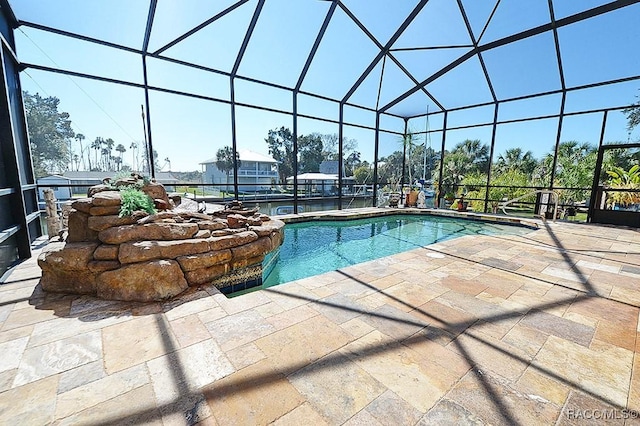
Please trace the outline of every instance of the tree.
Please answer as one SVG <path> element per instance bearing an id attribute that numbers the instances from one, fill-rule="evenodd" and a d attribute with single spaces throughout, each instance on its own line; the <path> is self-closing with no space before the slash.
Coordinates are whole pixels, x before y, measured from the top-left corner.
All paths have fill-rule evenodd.
<path id="1" fill-rule="evenodd" d="M 521 148 L 512 148 L 506 150 L 504 154 L 500 154 L 494 167 L 495 173 L 503 173 L 509 170 L 517 170 L 521 171 L 527 175 L 531 176 L 538 164 L 531 151 L 523 152 Z"/>
<path id="2" fill-rule="evenodd" d="M 453 152 L 461 153 L 472 165 L 469 169 L 476 170 L 486 173 L 488 172 L 489 164 L 489 146 L 485 144 L 482 144 L 480 140 L 469 140 L 469 139 L 457 144 L 454 148 Z"/>
<path id="3" fill-rule="evenodd" d="M 80 150 L 80 159 L 82 163 L 83 169 L 87 170 L 86 169 L 86 164 L 84 158 L 84 149 L 82 145 L 82 142 L 85 138 L 84 134 L 78 133 L 75 135 L 75 139 L 79 142 Z"/>
<path id="4" fill-rule="evenodd" d="M 63 172 L 69 159 L 69 150 L 68 146 L 71 140 L 75 135 L 71 127 L 71 121 L 67 112 L 58 112 L 59 99 L 55 97 L 42 98 L 37 92 L 34 96 L 24 91 L 24 102 L 31 146 L 35 177 L 42 177 L 54 172 Z"/>
<path id="5" fill-rule="evenodd" d="M 102 137 L 96 137 L 96 139 L 92 142 L 91 147 L 95 152 L 95 159 L 94 168 L 91 168 L 91 164 L 90 166 L 91 170 L 101 170 L 98 160 L 98 152 L 101 151 L 104 140 Z"/>
<path id="6" fill-rule="evenodd" d="M 319 171 L 320 165 L 323 160 L 323 143 L 319 134 L 312 134 L 307 136 L 302 135 L 298 137 L 298 142 L 297 146 L 300 160 L 299 165 L 299 173 L 317 172 Z"/>
<path id="7" fill-rule="evenodd" d="M 278 163 L 278 171 L 281 184 L 286 184 L 286 178 L 293 175 L 294 171 L 295 154 L 293 151 L 293 135 L 291 131 L 283 126 L 279 129 L 268 130 L 268 136 L 265 140 L 268 145 L 270 154 Z"/>
<path id="8" fill-rule="evenodd" d="M 116 162 L 118 166 L 118 170 L 120 170 L 120 167 L 123 161 L 122 157 L 124 152 L 126 152 L 126 149 L 123 144 L 118 144 L 115 149 L 119 154 L 118 161 Z"/>
<path id="9" fill-rule="evenodd" d="M 443 175 L 440 190 L 441 194 L 452 192 L 456 196 L 460 185 L 467 176 L 476 173 L 487 174 L 489 165 L 489 147 L 478 140 L 468 140 L 458 143 L 450 153 L 445 152 L 443 167 Z M 439 164 L 435 166 L 438 168 Z"/>
<path id="10" fill-rule="evenodd" d="M 372 183 L 373 173 L 372 168 L 368 165 L 362 165 L 358 167 L 354 170 L 354 179 L 357 184 L 363 184 Z"/>
<path id="11" fill-rule="evenodd" d="M 397 191 L 397 185 L 399 184 L 402 177 L 402 173 L 403 153 L 399 151 L 396 151 L 386 157 L 381 157 L 378 162 L 378 179 L 380 183 L 389 184 Z"/>
<path id="12" fill-rule="evenodd" d="M 103 156 L 103 160 L 105 163 L 105 169 L 107 170 L 111 170 L 113 169 L 112 162 L 112 153 L 113 147 L 115 143 L 112 138 L 107 138 L 103 143 L 105 147 L 103 151 L 104 155 Z"/>
<path id="13" fill-rule="evenodd" d="M 226 146 L 219 149 L 216 154 L 216 166 L 218 169 L 226 174 L 226 181 L 227 187 L 226 191 L 228 191 L 230 172 L 234 169 L 236 161 L 238 169 L 241 163 L 239 157 L 239 155 L 236 151 L 235 160 L 234 162 L 233 148 Z"/>
<path id="14" fill-rule="evenodd" d="M 627 117 L 628 123 L 627 127 L 630 133 L 636 126 L 640 125 L 640 100 L 628 108 L 624 109 L 623 112 Z"/>
<path id="15" fill-rule="evenodd" d="M 137 170 L 138 168 L 138 163 L 137 159 L 138 151 L 138 144 L 134 141 L 130 144 L 130 148 L 132 152 L 132 166 L 131 166 L 133 170 Z"/>
<path id="16" fill-rule="evenodd" d="M 516 198 L 521 197 L 531 192 L 527 187 L 530 181 L 530 177 L 520 169 L 507 169 L 505 172 L 495 175 L 492 180 L 492 185 L 489 189 L 489 195 L 488 199 L 493 213 L 498 213 L 498 209 L 500 202 Z M 483 211 L 486 192 L 486 174 L 476 171 L 465 177 L 463 183 L 466 187 L 470 189 L 466 196 L 470 199 L 475 199 L 470 202 L 474 211 Z M 535 202 L 535 194 L 520 201 Z"/>
<path id="17" fill-rule="evenodd" d="M 155 171 L 158 171 L 160 169 L 159 162 L 159 155 L 156 149 L 152 150 L 152 155 L 149 155 L 149 150 L 146 144 L 143 147 L 144 154 L 142 166 L 142 173 L 146 173 L 151 174 L 151 165 L 150 161 L 153 161 L 153 166 Z"/>
<path id="18" fill-rule="evenodd" d="M 412 168 L 413 177 L 420 177 L 430 181 L 435 175 L 437 178 L 438 170 L 433 168 L 439 160 L 439 152 L 434 151 L 431 147 L 427 147 L 425 153 L 425 144 L 423 143 L 416 146 L 412 151 L 411 155 L 407 161 L 407 165 Z"/>
<path id="19" fill-rule="evenodd" d="M 463 151 L 454 151 L 449 154 L 445 154 L 443 165 L 443 173 L 441 185 L 441 196 L 451 192 L 455 197 L 458 193 L 459 187 L 465 177 L 474 172 L 478 171 L 473 168 L 472 164 Z"/>
<path id="20" fill-rule="evenodd" d="M 345 167 L 345 172 L 347 176 L 353 176 L 357 167 L 361 164 L 361 158 L 360 160 L 361 153 L 357 151 L 354 151 L 346 157 L 344 161 Z"/>
<path id="21" fill-rule="evenodd" d="M 580 143 L 576 141 L 566 141 L 559 144 L 558 151 L 555 178 L 553 186 L 557 188 L 569 188 L 561 190 L 561 197 L 565 202 L 570 201 L 576 202 L 584 200 L 589 196 L 594 174 L 597 152 L 596 148 L 588 143 Z M 545 165 L 550 171 L 553 158 L 553 153 L 549 153 L 544 160 Z"/>
<path id="22" fill-rule="evenodd" d="M 337 133 L 329 134 L 312 133 L 313 136 L 318 135 L 322 141 L 323 147 L 322 155 L 324 160 L 337 161 L 339 149 L 338 144 L 339 136 Z M 342 142 L 343 148 L 343 156 L 347 157 L 352 152 L 357 148 L 357 140 L 348 138 L 343 136 Z"/>
<path id="23" fill-rule="evenodd" d="M 123 154 L 128 150 L 120 142 L 116 147 L 116 152 L 118 152 L 119 156 L 119 161 L 116 162 L 118 166 L 118 170 L 120 170 L 120 168 L 122 165 L 122 154 Z"/>
<path id="24" fill-rule="evenodd" d="M 406 168 L 408 172 L 409 183 L 413 184 L 413 172 L 414 166 L 411 161 L 412 155 L 414 149 L 417 145 L 420 139 L 413 131 L 409 130 L 409 131 L 401 136 L 400 142 L 403 147 L 403 153 L 404 163 Z"/>

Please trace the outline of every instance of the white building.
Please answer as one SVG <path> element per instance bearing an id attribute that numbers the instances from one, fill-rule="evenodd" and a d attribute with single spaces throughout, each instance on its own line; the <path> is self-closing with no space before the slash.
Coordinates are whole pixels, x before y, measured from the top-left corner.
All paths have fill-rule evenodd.
<path id="1" fill-rule="evenodd" d="M 238 173 L 239 192 L 256 192 L 269 191 L 274 188 L 278 181 L 278 174 L 277 161 L 271 157 L 248 150 L 238 150 L 240 165 Z M 216 159 L 215 157 L 200 163 L 204 166 L 203 177 L 203 183 L 206 185 L 212 185 L 220 188 L 233 187 L 234 177 L 234 171 L 230 170 L 229 175 L 218 169 L 216 165 Z"/>

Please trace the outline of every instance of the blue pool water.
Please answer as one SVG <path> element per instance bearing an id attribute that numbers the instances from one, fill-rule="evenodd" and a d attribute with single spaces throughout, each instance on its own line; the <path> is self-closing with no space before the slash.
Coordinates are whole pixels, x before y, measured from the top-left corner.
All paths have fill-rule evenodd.
<path id="1" fill-rule="evenodd" d="M 524 234 L 532 230 L 523 227 L 426 215 L 394 215 L 374 218 L 344 221 L 317 221 L 286 225 L 284 242 L 280 249 L 279 258 L 263 282 L 263 287 L 268 287 L 338 269 L 355 264 L 383 257 L 461 236 L 470 235 Z"/>

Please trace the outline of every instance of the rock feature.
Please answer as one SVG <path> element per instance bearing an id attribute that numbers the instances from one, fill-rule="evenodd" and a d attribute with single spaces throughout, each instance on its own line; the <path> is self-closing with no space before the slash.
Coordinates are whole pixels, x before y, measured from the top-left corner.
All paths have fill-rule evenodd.
<path id="1" fill-rule="evenodd" d="M 188 288 L 187 282 L 178 263 L 172 260 L 155 260 L 137 264 L 123 266 L 117 270 L 107 271 L 101 274 L 97 281 L 97 296 L 104 299 L 127 300 L 132 300 L 146 302 L 168 299 L 182 292 Z M 151 280 L 153 285 L 149 285 Z"/>
<path id="2" fill-rule="evenodd" d="M 71 206 L 67 236 L 63 241 L 51 242 L 43 251 L 37 260 L 42 270 L 41 286 L 45 291 L 93 295 L 105 299 L 147 302 L 165 300 L 180 294 L 190 286 L 212 284 L 220 288 L 261 277 L 263 256 L 282 245 L 284 223 L 242 206 L 242 202 L 234 202 L 210 215 L 195 211 L 174 194 L 169 198 L 164 188 L 155 182 L 145 183 L 141 190 L 153 198 L 157 205 L 167 208 L 152 215 L 142 212 L 134 212 L 133 216 L 123 217 L 118 216 L 121 201 L 119 192 L 107 181 L 88 190 L 89 197 L 74 201 Z M 139 182 L 140 178 L 116 180 L 115 188 Z"/>

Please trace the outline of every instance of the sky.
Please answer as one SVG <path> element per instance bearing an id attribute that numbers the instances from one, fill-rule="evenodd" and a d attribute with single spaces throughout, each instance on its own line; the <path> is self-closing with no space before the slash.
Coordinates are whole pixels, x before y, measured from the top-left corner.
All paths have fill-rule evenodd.
<path id="1" fill-rule="evenodd" d="M 189 171 L 201 169 L 200 162 L 213 157 L 218 149 L 232 142 L 229 78 L 150 57 L 148 61 L 148 85 L 201 95 L 222 101 L 216 102 L 150 90 L 150 114 L 153 146 L 158 152 L 162 170 Z M 144 103 L 144 89 L 35 70 L 29 68 L 21 74 L 22 89 L 60 98 L 60 110 L 69 112 L 75 132 L 85 134 L 85 146 L 99 136 L 125 145 L 124 165 L 135 162 L 130 143 L 143 144 L 144 134 L 141 107 Z M 331 2 L 312 0 L 267 0 L 239 67 L 238 75 L 294 88 Z M 640 57 L 635 53 L 640 39 L 640 3 L 626 8 L 557 29 L 566 87 L 573 87 L 638 75 L 640 68 Z M 8 0 L 18 19 L 141 49 L 149 6 L 149 0 Z M 419 82 L 470 50 L 471 40 L 456 2 L 448 0 L 430 0 L 392 46 L 392 55 Z M 24 62 L 143 84 L 142 62 L 139 55 L 22 26 L 15 32 L 18 58 Z M 379 47 L 338 6 L 300 89 L 335 99 L 342 99 L 377 55 Z M 499 101 L 562 88 L 552 31 L 484 52 L 482 58 Z M 227 72 L 232 69 L 258 0 L 248 0 L 225 16 L 160 54 Z M 240 104 L 261 106 L 285 113 L 265 111 L 245 106 L 236 106 L 237 148 L 269 154 L 265 139 L 270 128 L 292 127 L 292 92 L 236 78 L 235 99 Z M 474 37 L 482 45 L 543 24 L 551 19 L 546 0 L 502 0 L 487 26 L 495 1 L 462 0 Z M 231 0 L 159 0 L 148 49 L 153 52 L 236 2 Z M 447 109 L 491 101 L 491 94 L 479 58 L 475 55 L 425 87 Z M 342 0 L 343 5 L 364 25 L 379 44 L 384 46 L 417 4 L 418 0 L 396 0 L 390 8 L 388 0 Z M 414 86 L 413 82 L 390 57 L 377 64 L 347 101 L 372 108 L 384 106 Z M 540 157 L 552 150 L 558 129 L 558 118 L 497 125 L 495 154 L 520 146 Z M 568 92 L 564 112 L 576 112 L 627 105 L 638 100 L 640 80 Z M 433 112 L 428 121 L 423 117 L 409 120 L 411 131 L 440 130 L 444 121 L 439 106 L 420 91 L 388 110 L 403 117 Z M 498 121 L 559 114 L 562 95 L 556 94 L 532 99 L 500 103 Z M 603 113 L 564 117 L 561 139 L 598 144 Z M 298 114 L 338 121 L 338 103 L 300 94 L 298 98 Z M 496 109 L 493 105 L 448 113 L 447 128 L 491 123 Z M 401 148 L 398 134 L 405 128 L 403 119 L 381 115 L 380 156 L 385 156 Z M 639 131 L 628 134 L 624 115 L 617 111 L 608 115 L 604 142 L 623 142 L 640 139 Z M 344 125 L 344 137 L 357 140 L 362 160 L 373 161 L 375 131 Z M 468 138 L 491 143 L 492 125 L 446 131 L 446 149 Z M 556 20 L 608 2 L 602 0 L 553 0 Z M 298 134 L 339 132 L 337 124 L 302 117 L 298 119 Z M 375 127 L 375 113 L 347 105 L 344 110 L 344 122 Z M 433 132 L 427 140 L 437 150 L 442 142 L 442 132 Z"/>

